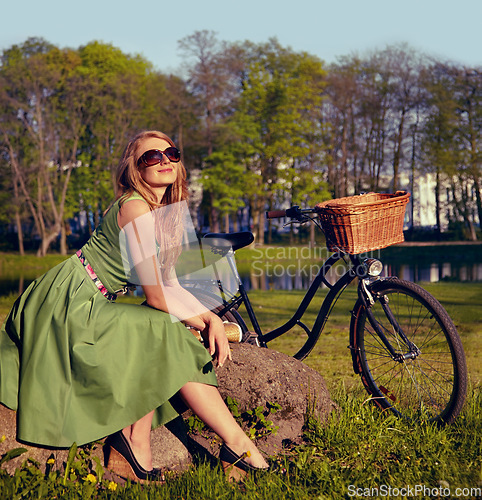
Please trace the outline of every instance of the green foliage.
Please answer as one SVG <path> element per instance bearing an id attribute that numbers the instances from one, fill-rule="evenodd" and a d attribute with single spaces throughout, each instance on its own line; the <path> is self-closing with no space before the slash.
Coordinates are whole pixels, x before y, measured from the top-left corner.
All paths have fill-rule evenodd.
<path id="1" fill-rule="evenodd" d="M 72 173 L 72 181 L 69 185 L 66 198 L 66 216 L 71 218 L 83 211 L 88 215 L 94 213 L 101 215 L 114 198 L 111 173 L 107 170 L 100 170 L 86 164 L 74 169 Z"/>
<path id="2" fill-rule="evenodd" d="M 28 450 L 25 448 L 16 448 L 14 449 L 9 450 L 1 457 L 0 461 L 0 465 L 20 456 Z"/>
<path id="3" fill-rule="evenodd" d="M 268 417 L 281 409 L 281 405 L 274 403 L 266 402 L 266 407 L 260 406 L 240 413 L 237 401 L 233 398 L 229 396 L 226 399 L 226 404 L 237 421 L 243 428 L 251 439 L 256 440 L 266 437 L 272 434 L 275 435 L 279 428 Z"/>
<path id="4" fill-rule="evenodd" d="M 290 192 L 290 204 L 297 205 L 304 207 L 312 207 L 321 202 L 326 200 L 331 199 L 330 189 L 328 183 L 324 181 L 324 177 L 322 173 L 312 168 L 295 164 L 291 168 L 285 169 L 281 173 L 279 187 L 279 194 L 280 204 L 283 203 L 283 198 L 286 198 L 286 193 Z"/>
<path id="5" fill-rule="evenodd" d="M 205 166 L 202 172 L 202 184 L 205 190 L 212 195 L 212 206 L 218 210 L 221 214 L 230 213 L 234 213 L 240 208 L 244 206 L 243 198 L 247 180 L 245 174 L 244 167 L 236 161 L 234 155 L 227 151 L 220 151 L 212 154 L 205 159 Z"/>
<path id="6" fill-rule="evenodd" d="M 267 402 L 265 407 L 260 406 L 244 412 L 240 412 L 237 401 L 232 396 L 227 396 L 225 402 L 228 408 L 237 422 L 245 431 L 248 436 L 253 440 L 261 439 L 277 432 L 279 427 L 274 424 L 268 417 L 281 409 L 280 404 Z M 188 431 L 203 435 L 208 429 L 206 426 L 195 414 L 188 417 L 185 421 Z"/>
<path id="7" fill-rule="evenodd" d="M 185 419 L 185 423 L 188 431 L 189 433 L 202 434 L 207 430 L 207 428 L 203 421 L 196 415 L 192 415 Z"/>
<path id="8" fill-rule="evenodd" d="M 317 180 L 312 166 L 321 156 L 323 149 L 316 139 L 324 86 L 324 73 L 321 62 L 316 58 L 305 53 L 296 53 L 280 46 L 275 39 L 269 43 L 247 48 L 247 64 L 243 73 L 242 88 L 235 111 L 228 121 L 236 142 L 228 147 L 244 166 L 244 191 L 259 233 L 263 235 L 264 219 L 261 213 L 277 192 L 285 193 L 283 199 L 290 190 L 303 190 L 309 178 L 322 184 L 321 174 Z M 295 162 L 297 166 L 296 172 L 293 176 L 287 166 Z M 309 186 L 308 198 L 314 186 Z"/>
<path id="9" fill-rule="evenodd" d="M 266 409 L 261 406 L 259 406 L 254 409 L 242 413 L 241 417 L 248 429 L 249 435 L 251 439 L 256 440 L 267 436 L 271 434 L 275 435 L 280 427 L 273 424 L 273 421 L 267 418 L 272 414 L 281 409 L 281 406 L 275 403 L 274 404 L 267 402 Z"/>
<path id="10" fill-rule="evenodd" d="M 74 443 L 69 451 L 66 463 L 58 464 L 52 455 L 43 466 L 35 460 L 29 459 L 25 460 L 20 467 L 16 469 L 13 475 L 8 475 L 4 469 L 0 469 L 0 497 L 12 499 L 29 498 L 42 498 L 49 499 L 53 498 L 72 499 L 107 498 L 123 488 L 113 481 L 104 479 L 104 469 L 98 457 L 92 455 L 93 447 L 78 448 Z M 8 452 L 2 457 L 0 464 L 18 456 L 27 450 L 19 448 Z"/>

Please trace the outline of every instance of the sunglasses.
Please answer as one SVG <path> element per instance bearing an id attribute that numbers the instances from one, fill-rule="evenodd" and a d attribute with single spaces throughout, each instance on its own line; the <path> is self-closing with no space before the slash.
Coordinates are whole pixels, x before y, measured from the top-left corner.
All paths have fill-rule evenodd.
<path id="1" fill-rule="evenodd" d="M 179 162 L 181 157 L 180 152 L 177 148 L 173 147 L 169 147 L 163 151 L 155 149 L 149 150 L 144 153 L 138 160 L 137 165 L 138 167 L 142 164 L 147 167 L 155 165 L 161 162 L 164 154 L 170 162 Z"/>

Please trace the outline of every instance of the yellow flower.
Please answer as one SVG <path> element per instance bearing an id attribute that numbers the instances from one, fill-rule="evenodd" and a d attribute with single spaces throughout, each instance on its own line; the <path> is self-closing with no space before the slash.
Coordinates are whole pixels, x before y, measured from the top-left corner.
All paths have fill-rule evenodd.
<path id="1" fill-rule="evenodd" d="M 93 474 L 89 473 L 85 479 L 85 481 L 88 481 L 95 484 L 97 481 L 96 477 Z"/>
<path id="2" fill-rule="evenodd" d="M 47 460 L 47 464 L 50 465 L 51 465 L 55 464 L 55 460 L 54 458 L 50 458 Z"/>
<path id="3" fill-rule="evenodd" d="M 108 485 L 108 489 L 112 491 L 116 491 L 118 485 L 114 481 L 110 481 Z"/>
<path id="4" fill-rule="evenodd" d="M 4 435 L 2 435 L 0 439 L 0 443 L 5 441 L 6 440 L 6 436 Z"/>
<path id="5" fill-rule="evenodd" d="M 232 464 L 235 465 L 246 457 L 250 457 L 251 456 L 251 452 L 249 450 L 245 452 Z"/>

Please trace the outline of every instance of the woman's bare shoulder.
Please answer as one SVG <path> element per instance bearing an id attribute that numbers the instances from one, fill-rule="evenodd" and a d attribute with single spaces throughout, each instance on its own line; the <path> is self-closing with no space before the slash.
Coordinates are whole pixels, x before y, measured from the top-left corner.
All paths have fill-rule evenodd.
<path id="1" fill-rule="evenodd" d="M 119 210 L 118 217 L 118 223 L 120 228 L 124 227 L 127 224 L 138 217 L 144 215 L 150 211 L 149 205 L 145 201 L 141 199 L 131 199 L 133 200 L 128 200 L 122 204 Z"/>

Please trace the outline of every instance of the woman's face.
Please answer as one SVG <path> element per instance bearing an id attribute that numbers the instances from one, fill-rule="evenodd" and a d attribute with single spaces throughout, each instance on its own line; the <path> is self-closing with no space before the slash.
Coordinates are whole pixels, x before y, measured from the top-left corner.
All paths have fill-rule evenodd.
<path id="1" fill-rule="evenodd" d="M 178 171 L 178 164 L 169 160 L 164 153 L 160 162 L 152 166 L 145 166 L 141 163 L 138 167 L 141 177 L 153 190 L 163 194 L 168 186 L 173 184 L 176 180 Z M 147 151 L 154 149 L 156 149 L 162 152 L 171 146 L 168 142 L 162 139 L 153 137 L 150 137 L 143 140 L 139 149 L 139 158 Z"/>

